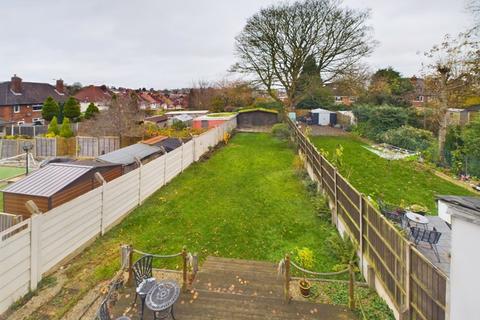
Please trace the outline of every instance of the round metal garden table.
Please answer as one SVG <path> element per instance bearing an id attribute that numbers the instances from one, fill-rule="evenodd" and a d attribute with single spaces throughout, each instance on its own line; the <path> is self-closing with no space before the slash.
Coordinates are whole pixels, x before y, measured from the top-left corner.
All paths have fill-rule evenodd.
<path id="1" fill-rule="evenodd" d="M 425 229 L 426 227 L 429 222 L 428 218 L 419 214 L 417 214 L 413 212 L 408 211 L 405 215 L 410 221 L 418 225 L 422 225 Z"/>
<path id="2" fill-rule="evenodd" d="M 179 297 L 180 293 L 180 288 L 179 284 L 175 281 L 171 280 L 161 280 L 151 289 L 147 295 L 146 300 L 146 306 L 154 312 L 155 319 L 162 318 L 170 314 L 173 319 L 175 319 L 173 313 L 173 306 Z"/>

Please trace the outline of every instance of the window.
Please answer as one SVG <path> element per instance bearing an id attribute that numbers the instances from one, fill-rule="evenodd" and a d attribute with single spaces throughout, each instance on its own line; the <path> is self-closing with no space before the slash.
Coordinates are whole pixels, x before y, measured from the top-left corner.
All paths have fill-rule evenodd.
<path id="1" fill-rule="evenodd" d="M 41 118 L 33 118 L 32 121 L 33 124 L 38 125 L 42 125 L 44 124 L 44 120 Z"/>
<path id="2" fill-rule="evenodd" d="M 335 101 L 342 101 L 342 96 L 335 96 Z"/>
<path id="3" fill-rule="evenodd" d="M 35 104 L 37 105 L 32 105 L 32 110 L 35 111 L 41 111 L 43 106 L 42 104 Z"/>
<path id="4" fill-rule="evenodd" d="M 25 123 L 25 121 L 19 121 L 18 120 L 17 125 L 24 125 Z"/>
<path id="5" fill-rule="evenodd" d="M 14 107 L 13 105 L 13 109 L 14 113 L 19 113 L 20 111 L 20 106 L 19 105 L 15 105 Z"/>
<path id="6" fill-rule="evenodd" d="M 422 102 L 424 101 L 424 96 L 420 95 L 421 96 L 417 96 L 415 99 L 415 101 Z"/>

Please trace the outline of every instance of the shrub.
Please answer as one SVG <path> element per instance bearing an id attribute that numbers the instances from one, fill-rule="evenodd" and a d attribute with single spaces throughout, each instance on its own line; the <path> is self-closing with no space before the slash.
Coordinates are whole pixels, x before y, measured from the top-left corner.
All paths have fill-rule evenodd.
<path id="1" fill-rule="evenodd" d="M 69 97 L 65 103 L 64 105 L 63 112 L 64 116 L 68 118 L 73 120 L 78 119 L 81 113 L 80 109 L 80 105 L 78 101 L 73 97 Z"/>
<path id="2" fill-rule="evenodd" d="M 381 135 L 388 130 L 400 127 L 406 124 L 408 119 L 408 114 L 406 109 L 389 105 L 376 106 L 368 105 L 359 105 L 354 108 L 353 111 L 358 121 L 357 132 L 362 135 L 372 140 L 381 141 Z"/>
<path id="3" fill-rule="evenodd" d="M 290 136 L 290 130 L 287 124 L 281 123 L 277 124 L 275 124 L 272 128 L 272 134 L 276 137 L 283 140 L 287 140 Z"/>
<path id="4" fill-rule="evenodd" d="M 60 108 L 58 104 L 52 97 L 48 97 L 45 101 L 42 108 L 42 116 L 45 120 L 50 121 L 54 118 L 58 116 L 60 112 Z"/>
<path id="5" fill-rule="evenodd" d="M 58 125 L 57 118 L 58 117 L 54 116 L 51 121 L 48 127 L 48 131 L 47 129 L 48 134 L 53 135 L 58 135 L 60 131 Z"/>
<path id="6" fill-rule="evenodd" d="M 429 131 L 412 127 L 410 126 L 406 125 L 399 128 L 389 130 L 382 135 L 382 140 L 387 143 L 398 147 L 414 151 L 423 151 L 429 148 L 432 144 L 434 139 L 433 134 Z"/>
<path id="7" fill-rule="evenodd" d="M 174 130 L 179 131 L 183 130 L 187 128 L 187 125 L 182 121 L 181 121 L 178 120 L 173 122 L 172 127 Z"/>
<path id="8" fill-rule="evenodd" d="M 62 124 L 60 131 L 60 136 L 66 138 L 73 137 L 74 135 L 74 134 L 71 128 L 69 119 L 67 118 L 65 118 Z"/>
<path id="9" fill-rule="evenodd" d="M 93 117 L 98 113 L 99 113 L 99 109 L 98 108 L 94 103 L 90 103 L 87 108 L 85 112 L 85 119 L 89 119 Z"/>

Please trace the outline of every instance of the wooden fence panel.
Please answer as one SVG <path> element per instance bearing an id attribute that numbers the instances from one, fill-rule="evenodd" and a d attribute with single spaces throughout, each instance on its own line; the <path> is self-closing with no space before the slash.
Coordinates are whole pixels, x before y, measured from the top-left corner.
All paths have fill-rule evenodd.
<path id="1" fill-rule="evenodd" d="M 35 140 L 35 155 L 38 157 L 56 157 L 57 153 L 56 138 L 52 138 L 36 137 Z"/>
<path id="2" fill-rule="evenodd" d="M 120 137 L 110 136 L 103 136 L 98 138 L 98 155 L 101 155 L 120 149 Z"/>
<path id="3" fill-rule="evenodd" d="M 0 232 L 10 228 L 18 223 L 23 221 L 23 216 L 14 214 L 4 213 L 0 212 Z"/>
<path id="4" fill-rule="evenodd" d="M 57 137 L 56 140 L 56 144 L 57 148 L 56 153 L 57 156 L 75 156 L 76 154 L 76 138 L 74 137 L 69 138 Z"/>
<path id="5" fill-rule="evenodd" d="M 377 277 L 398 311 L 406 307 L 410 307 L 410 319 L 424 319 L 445 319 L 445 309 L 447 277 L 420 253 L 416 249 L 412 249 L 408 241 L 397 229 L 393 224 L 389 221 L 351 185 L 340 175 L 335 173 L 335 169 L 316 149 L 291 120 L 287 120 L 300 149 L 316 175 L 320 176 L 323 188 L 332 201 L 336 199 L 336 205 L 339 216 L 345 224 L 352 239 L 361 245 L 360 249 L 374 269 Z M 410 257 L 410 265 L 407 266 L 407 256 Z M 406 284 L 410 282 L 410 290 Z"/>
<path id="6" fill-rule="evenodd" d="M 418 250 L 411 248 L 411 276 L 410 281 L 411 287 L 411 309 L 412 319 L 445 320 L 447 280 L 446 276 L 429 262 L 425 258 Z"/>
<path id="7" fill-rule="evenodd" d="M 77 146 L 76 148 L 77 156 L 80 157 L 92 158 L 100 156 L 99 155 L 99 138 L 95 137 L 76 136 L 76 142 Z"/>

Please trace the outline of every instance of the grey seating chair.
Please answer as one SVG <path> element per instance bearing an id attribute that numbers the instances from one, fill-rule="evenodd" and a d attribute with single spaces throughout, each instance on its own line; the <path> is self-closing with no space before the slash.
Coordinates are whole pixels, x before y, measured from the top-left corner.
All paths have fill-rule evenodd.
<path id="1" fill-rule="evenodd" d="M 424 242 L 429 243 L 439 263 L 440 262 L 441 262 L 438 250 L 437 245 L 442 234 L 443 233 L 436 231 L 438 230 L 434 227 L 432 231 L 427 229 L 416 227 L 410 227 L 410 232 L 415 244 L 418 245 L 421 241 Z"/>
<path id="2" fill-rule="evenodd" d="M 143 319 L 144 312 L 145 300 L 149 290 L 151 289 L 151 286 L 141 286 L 142 282 L 145 280 L 153 277 L 152 269 L 152 265 L 153 257 L 150 255 L 145 255 L 139 259 L 135 262 L 132 268 L 133 270 L 136 287 L 136 291 L 134 303 L 136 303 L 137 297 L 140 297 L 142 305 L 141 308 L 141 319 Z"/>
<path id="3" fill-rule="evenodd" d="M 113 320 L 113 318 L 111 316 L 108 306 L 109 297 L 108 297 L 106 298 L 105 298 L 100 307 L 97 317 L 97 319 L 102 320 Z M 120 316 L 122 317 L 115 318 L 115 320 L 131 320 L 129 317 L 125 316 Z"/>

